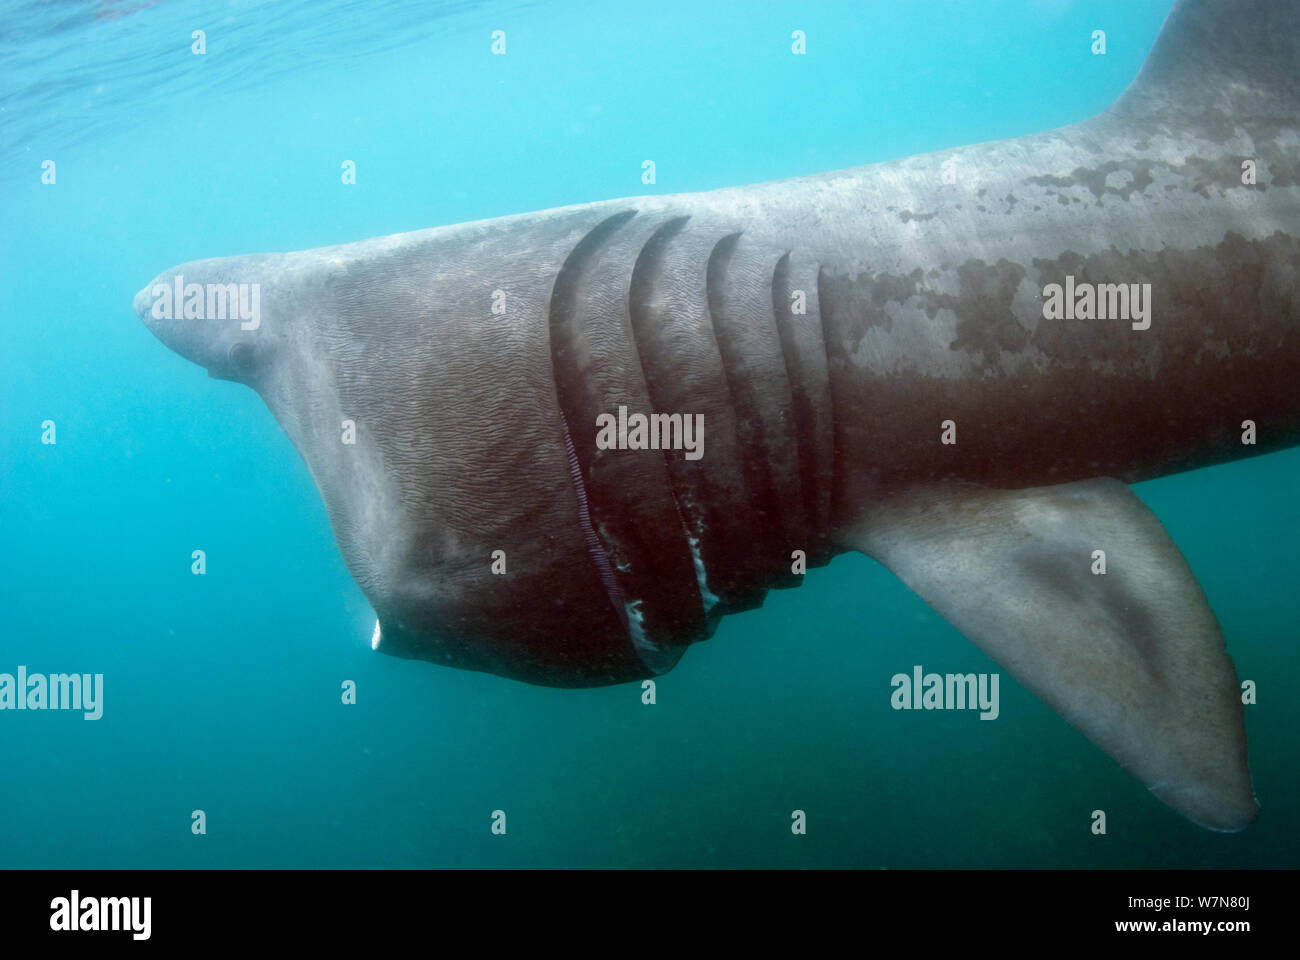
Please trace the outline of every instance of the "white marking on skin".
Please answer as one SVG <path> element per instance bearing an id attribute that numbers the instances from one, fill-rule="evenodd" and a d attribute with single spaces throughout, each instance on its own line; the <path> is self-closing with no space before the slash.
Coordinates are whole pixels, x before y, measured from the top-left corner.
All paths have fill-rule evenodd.
<path id="1" fill-rule="evenodd" d="M 379 647 L 381 642 L 381 628 L 380 623 L 377 619 L 376 621 L 371 640 L 371 649 L 376 651 Z"/>
<path id="2" fill-rule="evenodd" d="M 688 540 L 692 553 L 698 585 L 703 602 L 706 616 L 718 603 L 720 599 L 708 588 L 706 571 L 702 557 L 698 538 L 694 536 L 688 536 Z"/>
<path id="3" fill-rule="evenodd" d="M 651 642 L 646 635 L 643 624 L 643 616 L 641 610 L 641 599 L 625 603 L 624 607 L 627 617 L 629 635 L 636 649 L 646 651 L 659 652 L 658 646 Z"/>

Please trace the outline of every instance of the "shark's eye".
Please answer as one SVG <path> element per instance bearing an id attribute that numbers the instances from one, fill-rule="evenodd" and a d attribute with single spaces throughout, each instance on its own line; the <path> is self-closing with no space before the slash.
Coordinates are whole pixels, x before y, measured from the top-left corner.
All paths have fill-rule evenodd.
<path id="1" fill-rule="evenodd" d="M 228 349 L 228 359 L 231 369 L 237 373 L 244 373 L 250 371 L 254 364 L 254 351 L 252 345 L 244 341 L 237 341 Z"/>

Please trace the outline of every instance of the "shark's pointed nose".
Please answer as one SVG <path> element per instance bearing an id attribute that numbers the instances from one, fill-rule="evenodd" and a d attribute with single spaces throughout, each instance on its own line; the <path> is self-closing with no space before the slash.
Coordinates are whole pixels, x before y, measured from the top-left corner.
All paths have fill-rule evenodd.
<path id="1" fill-rule="evenodd" d="M 148 284 L 134 296 L 133 305 L 135 310 L 140 319 L 146 320 L 152 309 L 152 298 L 150 291 L 152 284 Z"/>

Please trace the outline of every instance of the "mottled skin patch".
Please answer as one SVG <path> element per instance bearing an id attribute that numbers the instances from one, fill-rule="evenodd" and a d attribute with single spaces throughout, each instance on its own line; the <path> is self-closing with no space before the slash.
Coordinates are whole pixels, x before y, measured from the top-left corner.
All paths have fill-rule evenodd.
<path id="1" fill-rule="evenodd" d="M 952 350 L 963 350 L 979 355 L 983 367 L 995 363 L 1000 351 L 1021 351 L 1028 343 L 1028 334 L 1010 308 L 1010 301 L 1026 272 L 1018 265 L 1003 259 L 992 265 L 972 260 L 961 265 L 957 270 L 961 291 L 958 295 L 938 298 L 937 306 L 950 308 L 958 318 L 957 337 L 952 344 Z"/>
<path id="2" fill-rule="evenodd" d="M 836 318 L 830 327 L 842 336 L 851 353 L 857 350 L 868 327 L 875 326 L 891 331 L 894 322 L 886 307 L 890 304 L 909 311 L 923 310 L 926 319 L 933 321 L 941 309 L 951 310 L 958 318 L 957 336 L 950 347 L 978 354 L 984 363 L 996 364 L 999 350 L 1021 350 L 1025 345 L 1025 331 L 1009 309 L 1011 298 L 1026 272 L 1018 265 L 1003 259 L 992 266 L 970 259 L 955 268 L 960 293 L 955 294 L 939 293 L 940 271 L 932 270 L 925 276 L 919 268 L 904 277 L 886 274 L 862 275 L 855 279 L 829 275 L 823 279 L 823 311 Z M 844 322 L 843 328 L 836 328 L 836 322 Z"/>
<path id="3" fill-rule="evenodd" d="M 1149 161 L 1112 161 L 1093 168 L 1076 167 L 1068 177 L 1044 175 L 1029 178 L 1027 182 L 1032 185 L 1065 188 L 1080 184 L 1086 187 L 1100 203 L 1103 195 L 1112 194 L 1126 201 L 1135 192 L 1140 193 L 1154 182 L 1150 172 L 1153 164 Z M 1109 175 L 1118 171 L 1123 171 L 1131 174 L 1128 183 L 1121 187 L 1115 187 L 1108 184 Z M 1057 195 L 1060 202 L 1065 203 L 1070 199 L 1063 193 Z"/>
<path id="4" fill-rule="evenodd" d="M 837 418 L 837 449 L 869 452 L 846 460 L 837 503 L 859 503 L 867 491 L 924 481 L 961 481 L 1017 489 L 1110 474 L 1132 482 L 1300 443 L 1300 407 L 1294 400 L 1300 356 L 1300 241 L 1281 232 L 1254 242 L 1230 232 L 1218 245 L 1150 252 L 1111 249 L 1088 257 L 1071 252 L 1029 263 L 965 261 L 936 278 L 923 273 L 828 275 L 821 286 Z M 1038 290 L 1071 274 L 1080 283 L 1151 283 L 1153 304 L 1150 330 L 1134 331 L 1126 320 L 1042 319 L 1040 299 L 1016 298 L 1022 280 Z M 932 324 L 942 310 L 956 316 L 955 337 L 928 356 L 913 354 L 907 368 L 873 366 L 856 347 L 871 327 L 900 336 L 899 323 Z M 1257 447 L 1243 450 L 1236 439 L 1247 416 L 1262 426 Z M 958 445 L 939 445 L 940 423 L 950 418 L 958 423 Z M 964 367 L 956 367 L 939 350 L 963 354 Z"/>

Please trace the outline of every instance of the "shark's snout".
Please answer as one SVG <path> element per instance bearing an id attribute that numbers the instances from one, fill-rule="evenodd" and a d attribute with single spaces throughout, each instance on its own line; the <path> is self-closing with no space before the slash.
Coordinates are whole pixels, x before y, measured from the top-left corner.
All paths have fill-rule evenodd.
<path id="1" fill-rule="evenodd" d="M 176 286 L 173 273 L 163 273 L 156 277 L 137 292 L 133 300 L 133 308 L 144 325 L 170 350 L 196 363 L 206 365 L 207 355 L 194 324 L 185 322 L 183 310 L 183 299 L 176 297 L 176 293 L 183 291 L 183 280 L 180 288 Z"/>
<path id="2" fill-rule="evenodd" d="M 244 280 L 242 273 L 227 260 L 194 261 L 159 275 L 136 294 L 132 305 L 143 323 L 168 349 L 205 368 L 212 377 L 251 383 L 275 351 L 262 322 L 260 282 Z"/>
<path id="3" fill-rule="evenodd" d="M 140 319 L 148 325 L 153 302 L 150 293 L 151 284 L 144 287 L 134 296 L 133 306 Z"/>

